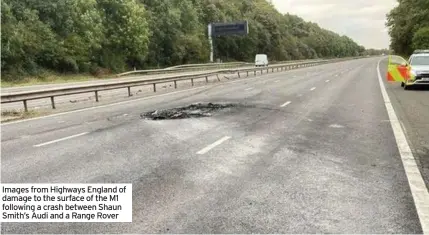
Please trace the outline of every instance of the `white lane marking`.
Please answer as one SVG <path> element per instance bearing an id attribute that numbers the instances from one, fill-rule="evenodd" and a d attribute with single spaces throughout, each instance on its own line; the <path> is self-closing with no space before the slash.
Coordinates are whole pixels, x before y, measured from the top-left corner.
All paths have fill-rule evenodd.
<path id="1" fill-rule="evenodd" d="M 416 209 L 421 225 L 424 234 L 429 234 L 429 194 L 416 162 L 416 161 L 410 148 L 400 122 L 397 116 L 391 103 L 382 78 L 380 71 L 380 62 L 384 59 L 381 59 L 377 65 L 377 70 L 380 87 L 385 106 L 387 111 L 394 134 L 398 148 L 411 191 Z"/>
<path id="2" fill-rule="evenodd" d="M 197 154 L 201 155 L 206 153 L 208 152 L 215 147 L 221 144 L 225 141 L 231 138 L 230 136 L 226 136 L 222 138 L 211 144 L 197 152 Z"/>
<path id="3" fill-rule="evenodd" d="M 67 140 L 81 136 L 88 134 L 90 132 L 84 132 L 79 134 L 78 134 L 62 138 L 47 142 L 35 145 L 32 146 L 35 147 L 40 147 L 51 144 L 59 142 L 66 140 Z"/>
<path id="4" fill-rule="evenodd" d="M 344 126 L 337 124 L 332 124 L 328 127 L 335 128 L 344 128 Z"/>
<path id="5" fill-rule="evenodd" d="M 248 89 L 244 89 L 247 91 L 253 90 L 255 88 L 246 88 Z"/>
<path id="6" fill-rule="evenodd" d="M 291 102 L 292 101 L 287 101 L 287 102 L 281 105 L 280 107 L 284 107 L 290 104 Z"/>
<path id="7" fill-rule="evenodd" d="M 317 88 L 315 87 L 314 87 L 309 90 L 313 91 Z"/>
<path id="8" fill-rule="evenodd" d="M 329 80 L 324 81 L 327 83 L 331 81 Z"/>
<path id="9" fill-rule="evenodd" d="M 276 80 L 275 83 L 281 82 L 280 81 L 280 80 Z"/>

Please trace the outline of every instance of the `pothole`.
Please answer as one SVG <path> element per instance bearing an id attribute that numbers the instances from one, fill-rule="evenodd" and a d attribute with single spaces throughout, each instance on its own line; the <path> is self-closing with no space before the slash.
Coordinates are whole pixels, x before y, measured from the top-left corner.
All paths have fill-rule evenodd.
<path id="1" fill-rule="evenodd" d="M 242 106 L 243 105 L 227 103 L 226 104 L 204 103 L 197 103 L 188 106 L 170 109 L 162 110 L 158 110 L 142 113 L 140 116 L 145 119 L 154 120 L 178 119 L 195 118 L 210 117 L 215 113 L 224 110 L 236 107 Z"/>

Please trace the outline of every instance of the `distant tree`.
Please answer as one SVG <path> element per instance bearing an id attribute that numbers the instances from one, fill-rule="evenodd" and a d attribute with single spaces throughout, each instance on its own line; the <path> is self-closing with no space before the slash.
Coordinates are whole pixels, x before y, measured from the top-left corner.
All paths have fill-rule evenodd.
<path id="1" fill-rule="evenodd" d="M 412 41 L 412 45 L 414 50 L 419 49 L 429 49 L 429 27 L 423 27 L 425 28 L 420 28 L 414 35 Z"/>
<path id="2" fill-rule="evenodd" d="M 429 0 L 398 0 L 398 5 L 393 9 L 390 12 L 387 16 L 387 25 L 389 29 L 389 34 L 391 38 L 391 43 L 390 47 L 398 54 L 404 55 L 408 55 L 412 53 L 414 45 L 414 40 L 419 40 L 415 43 L 420 43 L 422 32 L 418 37 L 418 39 L 414 39 L 416 33 L 422 28 L 429 27 Z"/>
<path id="3" fill-rule="evenodd" d="M 215 57 L 227 61 L 253 61 L 255 54 L 264 53 L 273 61 L 314 58 L 354 56 L 365 50 L 349 38 L 321 28 L 315 23 L 307 22 L 295 15 L 279 13 L 274 7 L 265 0 L 108 0 L 2 0 L 1 28 L 2 52 L 1 58 L 3 79 L 29 75 L 36 75 L 45 70 L 66 73 L 96 72 L 101 69 L 116 72 L 137 68 L 161 67 L 187 63 L 198 63 L 209 62 L 209 45 L 206 25 L 213 22 L 226 22 L 245 20 L 249 22 L 249 36 L 224 36 L 214 38 Z M 415 39 L 420 43 L 423 39 L 419 36 Z"/>

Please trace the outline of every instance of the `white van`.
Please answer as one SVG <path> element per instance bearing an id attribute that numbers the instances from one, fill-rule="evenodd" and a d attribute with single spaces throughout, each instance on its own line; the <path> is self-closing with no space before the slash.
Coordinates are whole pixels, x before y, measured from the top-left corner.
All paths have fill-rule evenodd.
<path id="1" fill-rule="evenodd" d="M 258 67 L 265 67 L 269 65 L 267 55 L 265 54 L 257 54 L 255 58 L 255 66 Z"/>

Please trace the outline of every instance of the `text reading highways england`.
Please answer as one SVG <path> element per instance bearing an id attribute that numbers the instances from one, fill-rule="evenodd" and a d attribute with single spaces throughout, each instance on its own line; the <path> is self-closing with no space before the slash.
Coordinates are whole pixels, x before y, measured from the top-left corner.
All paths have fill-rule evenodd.
<path id="1" fill-rule="evenodd" d="M 42 193 L 59 194 L 62 196 L 57 196 L 56 201 L 84 201 L 83 197 L 76 196 L 76 194 L 92 193 L 101 194 L 105 194 L 118 193 L 118 189 L 116 188 L 95 187 L 91 186 L 78 188 L 52 186 L 53 187 L 36 187 L 32 186 L 31 188 L 9 188 L 2 186 L 2 194 L 4 194 L 1 201 L 20 201 L 27 202 L 32 201 L 32 196 L 28 195 L 19 195 L 21 194 L 38 193 Z M 14 194 L 18 194 L 17 196 L 12 196 L 6 195 L 9 193 Z M 68 195 L 63 195 L 64 194 L 70 194 Z"/>

